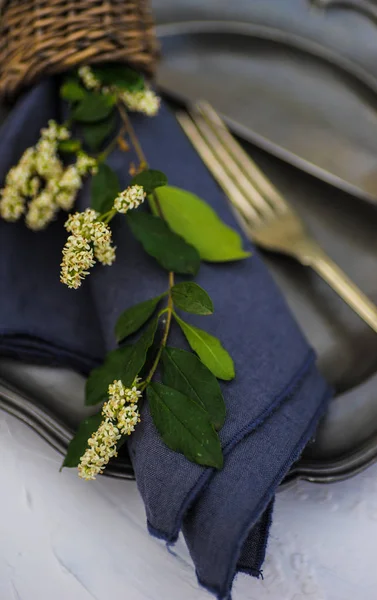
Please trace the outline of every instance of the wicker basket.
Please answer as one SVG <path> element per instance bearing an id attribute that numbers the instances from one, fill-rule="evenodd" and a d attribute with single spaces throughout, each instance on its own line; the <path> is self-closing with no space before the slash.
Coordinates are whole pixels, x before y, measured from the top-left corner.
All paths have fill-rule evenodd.
<path id="1" fill-rule="evenodd" d="M 90 64 L 104 62 L 124 62 L 151 75 L 155 66 L 157 54 L 157 44 L 148 0 L 6 0 L 3 5 L 0 18 L 0 97 L 12 97 L 25 87 L 33 83 L 42 76 L 62 72 L 79 64 Z"/>

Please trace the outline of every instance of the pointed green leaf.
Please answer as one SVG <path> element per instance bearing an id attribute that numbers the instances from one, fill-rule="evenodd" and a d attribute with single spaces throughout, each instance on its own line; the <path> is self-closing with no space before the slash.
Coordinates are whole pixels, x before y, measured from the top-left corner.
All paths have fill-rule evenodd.
<path id="1" fill-rule="evenodd" d="M 58 149 L 60 152 L 67 153 L 77 153 L 81 148 L 81 141 L 77 139 L 70 139 L 66 140 L 61 140 L 58 144 Z"/>
<path id="2" fill-rule="evenodd" d="M 223 347 L 218 339 L 205 331 L 185 322 L 175 314 L 175 318 L 182 330 L 190 346 L 198 355 L 201 360 L 210 370 L 214 375 L 220 379 L 227 380 L 232 380 L 235 376 L 234 364 L 230 355 Z"/>
<path id="3" fill-rule="evenodd" d="M 155 318 L 150 323 L 136 343 L 129 347 L 132 349 L 127 358 L 123 374 L 121 378 L 125 386 L 130 387 L 144 366 L 147 356 L 148 349 L 150 348 L 153 343 L 159 319 Z"/>
<path id="4" fill-rule="evenodd" d="M 226 414 L 226 410 L 224 401 L 219 384 L 216 378 L 212 373 L 200 360 L 197 356 L 190 352 L 175 348 L 167 347 L 163 352 L 162 358 L 163 364 L 163 383 L 166 385 L 179 391 L 198 403 L 208 412 L 211 421 L 217 430 L 221 429 L 224 423 Z"/>
<path id="5" fill-rule="evenodd" d="M 108 386 L 115 380 L 122 379 L 126 363 L 128 360 L 132 352 L 132 346 L 125 346 L 111 352 L 107 355 L 104 363 L 99 367 L 91 371 L 86 383 L 86 405 L 93 405 L 104 402 L 107 398 L 108 394 Z"/>
<path id="6" fill-rule="evenodd" d="M 122 64 L 112 63 L 114 64 L 108 64 L 104 67 L 93 67 L 92 69 L 94 74 L 101 82 L 105 86 L 115 86 L 121 89 L 132 91 L 142 90 L 145 86 L 144 79 L 142 75 L 130 68 Z"/>
<path id="7" fill-rule="evenodd" d="M 82 101 L 86 94 L 86 91 L 83 86 L 79 82 L 79 81 L 73 78 L 69 78 L 64 82 L 60 88 L 60 97 L 67 101 L 72 102 Z"/>
<path id="8" fill-rule="evenodd" d="M 206 291 L 194 282 L 181 282 L 172 287 L 172 295 L 173 301 L 176 307 L 187 312 L 202 315 L 208 315 L 212 314 L 214 309 L 212 301 Z"/>
<path id="9" fill-rule="evenodd" d="M 118 343 L 130 335 L 135 332 L 151 317 L 160 301 L 165 294 L 159 296 L 140 303 L 129 308 L 120 315 L 115 326 L 115 333 Z"/>
<path id="10" fill-rule="evenodd" d="M 116 100 L 114 96 L 100 93 L 87 93 L 84 97 L 78 104 L 72 112 L 72 116 L 75 120 L 86 123 L 90 123 L 100 121 L 108 117 L 112 111 Z"/>
<path id="11" fill-rule="evenodd" d="M 82 128 L 83 137 L 87 146 L 88 146 L 90 150 L 95 151 L 99 150 L 105 141 L 110 135 L 114 131 L 116 124 L 116 120 L 115 115 L 111 114 L 106 120 L 100 121 L 96 123 L 89 123 L 85 124 Z"/>
<path id="12" fill-rule="evenodd" d="M 168 181 L 167 177 L 163 172 L 156 170 L 149 169 L 141 172 L 134 176 L 131 181 L 130 185 L 138 185 L 142 186 L 147 194 L 151 194 L 156 188 L 167 185 Z"/>
<path id="13" fill-rule="evenodd" d="M 185 395 L 176 390 L 159 383 L 151 383 L 146 390 L 151 414 L 155 425 L 166 445 L 174 451 L 184 454 L 188 460 L 202 465 L 221 469 L 223 465 L 223 457 L 219 438 L 212 425 L 206 412 L 202 407 Z"/>
<path id="14" fill-rule="evenodd" d="M 120 379 L 126 387 L 131 386 L 133 382 L 143 367 L 145 362 L 148 349 L 152 345 L 157 326 L 157 319 L 154 319 L 137 342 L 133 345 L 128 345 L 111 352 L 107 356 L 103 365 L 93 370 L 88 377 L 86 384 L 86 398 L 85 403 L 88 405 L 94 405 L 98 403 L 103 402 L 107 399 L 109 384 L 116 380 Z"/>
<path id="15" fill-rule="evenodd" d="M 80 425 L 73 438 L 69 444 L 65 458 L 61 467 L 74 467 L 78 466 L 81 457 L 85 452 L 88 446 L 88 440 L 91 436 L 98 428 L 102 421 L 102 416 L 101 411 L 83 420 Z"/>
<path id="16" fill-rule="evenodd" d="M 175 187 L 166 186 L 156 191 L 164 216 L 171 229 L 181 236 L 197 249 L 202 259 L 211 262 L 220 262 L 237 260 L 247 258 L 251 254 L 243 250 L 241 238 L 237 232 L 229 227 L 221 221 L 213 209 L 204 201 L 194 194 Z"/>
<path id="17" fill-rule="evenodd" d="M 144 212 L 138 211 L 130 211 L 127 216 L 129 224 L 134 235 L 142 244 L 146 252 L 155 258 L 160 265 L 167 270 L 177 273 L 195 275 L 199 269 L 200 263 L 200 258 L 198 253 L 193 246 L 186 243 L 183 238 L 171 231 L 164 221 L 160 218 Z"/>
<path id="18" fill-rule="evenodd" d="M 104 213 L 111 210 L 115 199 L 120 191 L 120 186 L 117 174 L 105 163 L 101 163 L 98 168 L 98 172 L 93 177 L 91 183 L 91 207 L 101 213 Z"/>

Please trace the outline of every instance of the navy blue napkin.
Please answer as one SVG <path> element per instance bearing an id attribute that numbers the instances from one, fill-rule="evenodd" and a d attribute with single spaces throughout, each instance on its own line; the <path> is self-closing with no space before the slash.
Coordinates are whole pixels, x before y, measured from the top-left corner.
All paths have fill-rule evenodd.
<path id="1" fill-rule="evenodd" d="M 264 557 L 276 489 L 313 434 L 330 396 L 328 387 L 316 369 L 314 353 L 308 345 L 257 252 L 253 249 L 253 258 L 231 264 L 202 264 L 197 280 L 214 299 L 215 313 L 212 317 L 186 316 L 190 322 L 219 337 L 234 359 L 237 376 L 232 382 L 221 383 L 227 406 L 227 420 L 220 434 L 226 463 L 221 471 L 200 467 L 168 449 L 161 441 L 155 429 L 146 402 L 142 407 L 141 422 L 128 443 L 139 489 L 145 504 L 149 532 L 173 544 L 182 530 L 195 565 L 199 582 L 222 600 L 229 600 L 234 576 L 240 571 L 259 576 Z M 64 215 L 60 216 L 45 232 L 28 231 L 23 223 L 11 224 L 0 222 L 0 354 L 49 364 L 69 366 L 86 373 L 115 345 L 113 330 L 117 316 L 126 308 L 166 290 L 167 275 L 142 249 L 129 232 L 124 219 L 118 216 L 114 223 L 114 236 L 118 258 L 112 267 L 96 267 L 78 291 L 69 290 L 58 282 L 61 251 L 66 235 L 63 229 Z M 170 183 L 194 192 L 208 201 L 226 223 L 238 229 L 226 199 L 187 140 L 168 108 L 163 105 L 159 116 L 152 119 L 134 115 L 133 123 L 150 165 L 167 173 Z M 25 148 L 36 141 L 40 129 L 50 117 L 60 119 L 62 109 L 56 96 L 56 81 L 49 80 L 35 87 L 17 106 L 0 131 L 0 183 Z M 110 158 L 110 164 L 118 173 L 124 187 L 129 181 L 128 168 L 133 156 L 116 151 Z M 186 343 L 177 327 L 173 327 L 169 345 L 185 347 Z M 78 209 L 84 209 L 90 203 L 87 185 L 78 199 Z"/>

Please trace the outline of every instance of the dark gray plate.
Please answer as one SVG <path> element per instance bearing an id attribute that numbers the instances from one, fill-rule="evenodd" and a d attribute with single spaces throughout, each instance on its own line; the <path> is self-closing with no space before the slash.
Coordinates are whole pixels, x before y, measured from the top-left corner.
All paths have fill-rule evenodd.
<path id="1" fill-rule="evenodd" d="M 161 88 L 177 99 L 192 103 L 203 96 L 221 113 L 234 131 L 264 149 L 331 184 L 370 201 L 377 202 L 377 80 L 356 63 L 298 35 L 269 27 L 249 23 L 204 21 L 176 23 L 159 26 L 158 32 L 162 42 L 163 57 L 158 72 L 158 82 Z"/>

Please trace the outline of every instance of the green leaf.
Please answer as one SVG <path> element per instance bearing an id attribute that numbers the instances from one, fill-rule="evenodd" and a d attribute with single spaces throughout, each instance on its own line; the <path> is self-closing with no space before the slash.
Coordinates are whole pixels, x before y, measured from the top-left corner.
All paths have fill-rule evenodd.
<path id="1" fill-rule="evenodd" d="M 86 405 L 93 405 L 104 402 L 107 398 L 108 394 L 108 386 L 115 380 L 122 379 L 126 363 L 132 351 L 132 346 L 125 346 L 111 352 L 107 355 L 104 363 L 99 367 L 91 371 L 86 383 L 86 397 L 85 401 Z"/>
<path id="2" fill-rule="evenodd" d="M 112 208 L 114 201 L 120 190 L 120 186 L 117 174 L 105 163 L 100 163 L 97 173 L 93 177 L 91 183 L 91 207 L 101 213 L 108 212 Z"/>
<path id="3" fill-rule="evenodd" d="M 167 347 L 163 352 L 162 358 L 163 366 L 163 383 L 166 385 L 179 391 L 198 403 L 208 412 L 211 421 L 217 430 L 221 429 L 224 423 L 226 414 L 226 410 L 224 401 L 219 384 L 216 378 L 208 368 L 201 362 L 197 356 L 190 352 L 175 348 Z"/>
<path id="4" fill-rule="evenodd" d="M 69 444 L 65 458 L 61 467 L 74 467 L 78 466 L 81 457 L 85 452 L 88 446 L 88 440 L 91 436 L 98 428 L 102 421 L 102 416 L 101 411 L 83 420 L 80 425 L 73 438 Z"/>
<path id="5" fill-rule="evenodd" d="M 162 172 L 158 170 L 153 170 L 149 169 L 141 172 L 132 178 L 130 185 L 138 185 L 142 186 L 147 194 L 151 194 L 156 188 L 167 185 L 168 181 L 166 175 Z"/>
<path id="6" fill-rule="evenodd" d="M 223 465 L 223 457 L 219 438 L 211 423 L 205 410 L 199 405 L 187 396 L 178 391 L 159 383 L 151 383 L 146 390 L 153 421 L 165 444 L 174 451 L 184 454 L 188 460 L 202 465 L 221 469 Z"/>
<path id="7" fill-rule="evenodd" d="M 84 99 L 86 95 L 86 91 L 82 85 L 75 79 L 67 79 L 62 85 L 60 89 L 60 97 L 67 101 L 72 102 L 76 102 Z"/>
<path id="8" fill-rule="evenodd" d="M 69 139 L 67 140 L 63 140 L 58 143 L 58 149 L 60 152 L 67 153 L 77 153 L 81 148 L 81 141 L 77 139 Z"/>
<path id="9" fill-rule="evenodd" d="M 144 365 L 146 360 L 148 350 L 153 343 L 158 323 L 158 318 L 152 320 L 142 335 L 136 343 L 130 347 L 132 350 L 127 358 L 123 374 L 121 379 L 126 387 L 131 386 L 135 379 L 137 377 Z"/>
<path id="10" fill-rule="evenodd" d="M 114 130 L 116 125 L 116 118 L 114 114 L 112 114 L 105 120 L 101 121 L 97 123 L 89 123 L 84 125 L 82 129 L 83 137 L 88 147 L 93 151 L 97 151 Z"/>
<path id="11" fill-rule="evenodd" d="M 220 379 L 227 380 L 232 380 L 235 376 L 234 364 L 230 355 L 223 347 L 218 339 L 205 331 L 198 328 L 184 321 L 175 314 L 175 318 L 182 330 L 190 346 L 198 355 L 201 360 L 210 370 L 214 375 Z"/>
<path id="12" fill-rule="evenodd" d="M 186 243 L 183 238 L 171 231 L 164 221 L 160 218 L 144 212 L 136 211 L 130 211 L 127 216 L 129 224 L 134 235 L 142 244 L 146 252 L 155 258 L 160 265 L 167 270 L 177 273 L 195 275 L 199 269 L 200 263 L 200 258 L 198 253 L 193 246 Z"/>
<path id="13" fill-rule="evenodd" d="M 131 307 L 123 312 L 118 319 L 115 328 L 115 333 L 117 341 L 120 342 L 130 335 L 137 331 L 152 315 L 161 299 L 165 294 L 159 296 L 140 303 Z"/>
<path id="14" fill-rule="evenodd" d="M 212 301 L 210 297 L 205 290 L 195 283 L 190 281 L 188 282 L 184 282 L 174 285 L 172 289 L 172 295 L 173 301 L 176 307 L 187 312 L 202 315 L 209 315 L 213 313 L 214 309 Z"/>
<path id="15" fill-rule="evenodd" d="M 222 262 L 243 259 L 251 255 L 243 250 L 241 238 L 238 233 L 223 223 L 212 208 L 205 202 L 197 196 L 181 189 L 169 186 L 165 186 L 156 191 L 165 219 L 173 231 L 180 235 L 197 249 L 202 259 L 211 262 Z"/>
<path id="16" fill-rule="evenodd" d="M 86 123 L 90 123 L 100 121 L 108 117 L 112 111 L 115 101 L 114 96 L 110 95 L 91 93 L 86 93 L 85 97 L 78 104 L 73 111 L 72 116 L 75 120 Z"/>
<path id="17" fill-rule="evenodd" d="M 124 90 L 135 91 L 145 89 L 144 77 L 132 69 L 124 65 L 115 63 L 113 64 L 107 64 L 106 67 L 93 67 L 92 69 L 94 74 L 101 82 L 105 86 L 115 86 Z"/>
<path id="18" fill-rule="evenodd" d="M 111 352 L 106 357 L 104 364 L 92 371 L 89 376 L 86 383 L 86 398 L 85 403 L 88 405 L 94 405 L 107 400 L 108 385 L 115 380 L 121 379 L 126 387 L 130 387 L 144 365 L 148 349 L 152 345 L 157 326 L 157 319 L 154 319 L 137 342 L 133 345 L 128 345 Z"/>

